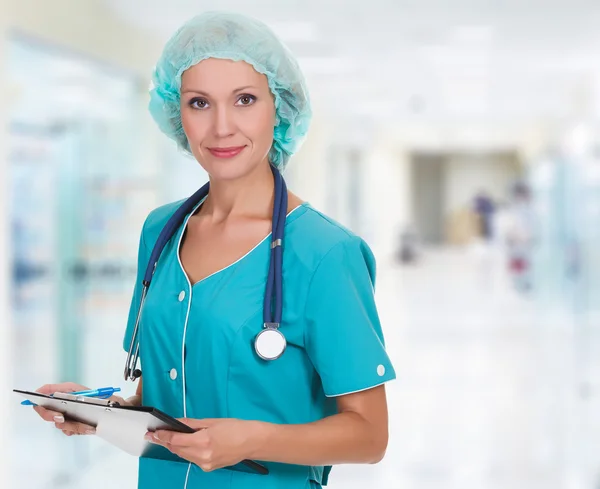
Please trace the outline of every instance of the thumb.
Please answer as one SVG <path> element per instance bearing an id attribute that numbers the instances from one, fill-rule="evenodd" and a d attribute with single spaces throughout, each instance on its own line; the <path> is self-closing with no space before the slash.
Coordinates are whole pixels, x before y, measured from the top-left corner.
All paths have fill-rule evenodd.
<path id="1" fill-rule="evenodd" d="M 89 390 L 89 388 L 72 382 L 65 382 L 58 384 L 47 384 L 37 389 L 36 392 L 43 393 L 41 394 L 51 395 L 57 392 L 61 392 L 65 393 L 78 391 L 83 390 Z"/>
<path id="2" fill-rule="evenodd" d="M 194 429 L 198 430 L 203 429 L 209 428 L 213 426 L 221 420 L 217 419 L 207 418 L 203 419 L 181 418 L 180 417 L 179 421 Z"/>

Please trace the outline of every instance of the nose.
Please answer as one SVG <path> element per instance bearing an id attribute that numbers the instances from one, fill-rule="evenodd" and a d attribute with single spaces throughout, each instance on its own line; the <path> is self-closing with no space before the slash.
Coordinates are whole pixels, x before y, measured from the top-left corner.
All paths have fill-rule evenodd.
<path id="1" fill-rule="evenodd" d="M 218 106 L 214 112 L 214 132 L 216 137 L 222 138 L 227 137 L 231 135 L 235 132 L 235 125 L 232 112 L 226 104 L 223 104 Z"/>

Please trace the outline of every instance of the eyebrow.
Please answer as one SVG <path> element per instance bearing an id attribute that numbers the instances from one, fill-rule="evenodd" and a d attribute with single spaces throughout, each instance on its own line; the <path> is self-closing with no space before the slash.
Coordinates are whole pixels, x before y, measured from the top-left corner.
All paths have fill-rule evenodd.
<path id="1" fill-rule="evenodd" d="M 208 94 L 200 90 L 192 89 L 185 89 L 187 90 L 182 90 L 181 94 L 190 93 L 194 93 L 199 94 L 205 96 L 209 96 Z M 233 90 L 232 93 L 236 93 L 244 90 L 251 89 L 257 89 L 257 87 L 250 85 L 241 87 L 238 88 Z"/>

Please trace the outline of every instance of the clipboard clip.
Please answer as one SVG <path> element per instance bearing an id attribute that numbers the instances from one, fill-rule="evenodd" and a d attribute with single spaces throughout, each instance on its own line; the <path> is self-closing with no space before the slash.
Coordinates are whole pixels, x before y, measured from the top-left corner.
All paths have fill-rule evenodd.
<path id="1" fill-rule="evenodd" d="M 121 405 L 117 402 L 107 399 L 103 399 L 95 398 L 87 396 L 65 393 L 55 392 L 52 397 L 65 400 L 81 402 L 87 404 L 91 404 L 103 406 L 108 407 L 116 407 Z"/>

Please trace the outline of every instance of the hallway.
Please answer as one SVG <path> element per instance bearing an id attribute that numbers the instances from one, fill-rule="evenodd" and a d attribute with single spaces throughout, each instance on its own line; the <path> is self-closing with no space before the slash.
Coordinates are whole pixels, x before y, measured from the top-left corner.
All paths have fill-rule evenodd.
<path id="1" fill-rule="evenodd" d="M 498 262 L 488 261 L 488 269 L 482 277 L 482 261 L 469 252 L 444 249 L 427 252 L 422 263 L 412 267 L 400 267 L 380 262 L 377 293 L 388 349 L 395 363 L 399 379 L 388 385 L 390 408 L 390 441 L 387 456 L 379 466 L 346 466 L 334 468 L 330 488 L 425 489 L 557 489 L 594 487 L 595 466 L 586 467 L 586 449 L 599 431 L 600 418 L 597 399 L 576 397 L 576 380 L 583 375 L 582 341 L 574 334 L 576 323 L 573 318 L 555 311 L 541 315 L 532 301 L 517 295 L 510 290 Z M 110 481 L 124 487 L 135 479 L 135 461 L 94 439 L 91 446 L 103 454 L 100 463 L 91 467 L 86 476 L 65 487 L 101 488 Z"/>

